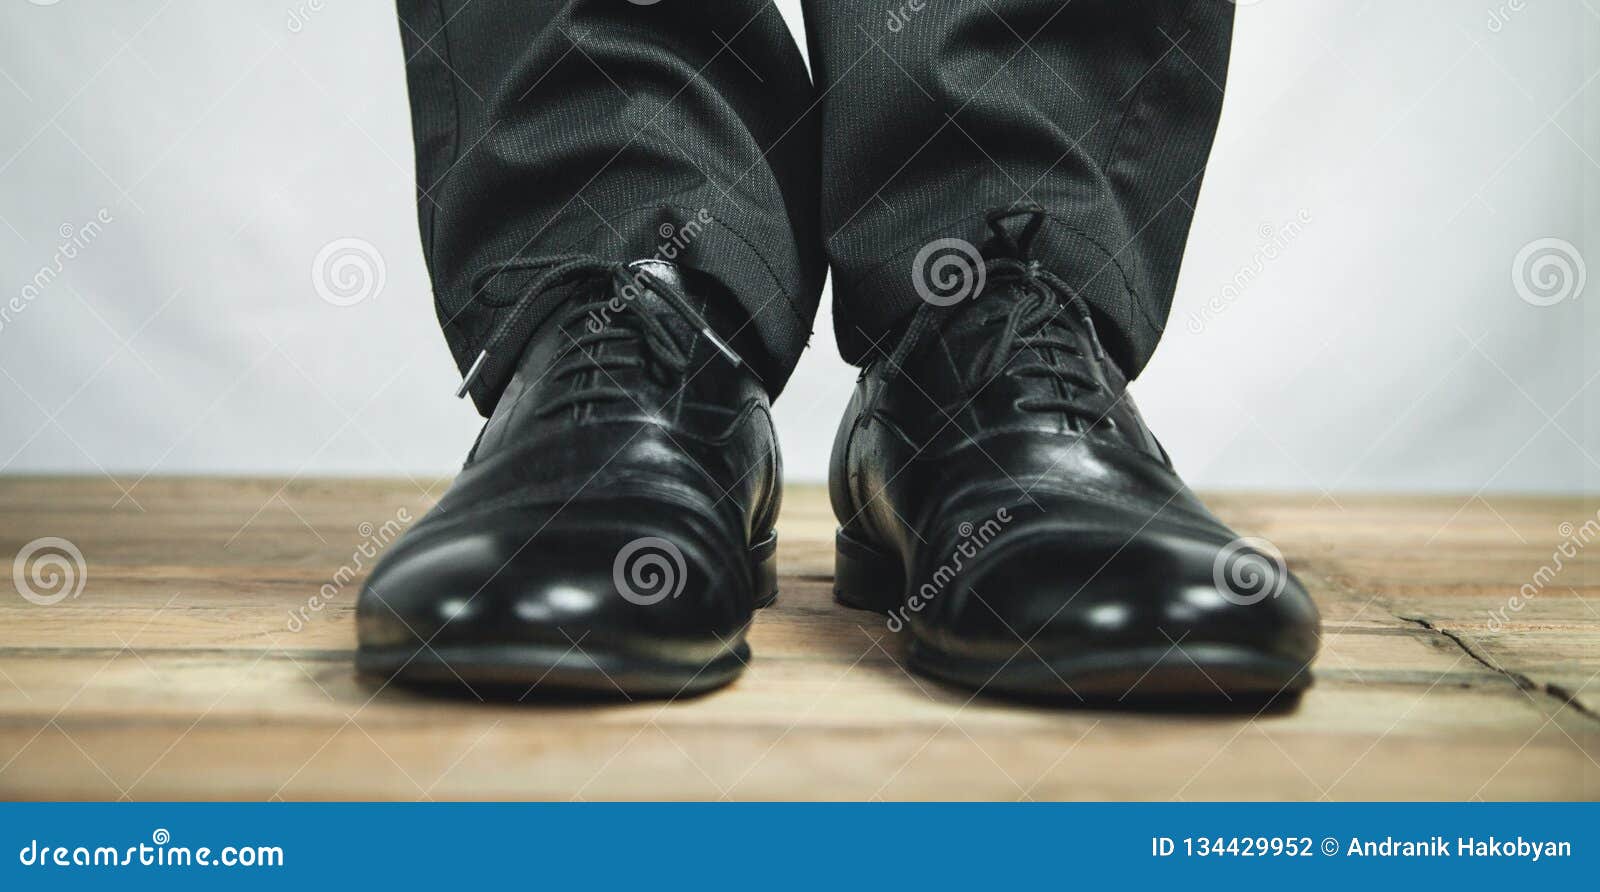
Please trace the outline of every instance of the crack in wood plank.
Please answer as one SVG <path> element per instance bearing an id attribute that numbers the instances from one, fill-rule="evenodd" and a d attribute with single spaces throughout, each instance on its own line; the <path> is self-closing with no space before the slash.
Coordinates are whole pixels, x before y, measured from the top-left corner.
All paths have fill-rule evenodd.
<path id="1" fill-rule="evenodd" d="M 1485 667 L 1505 677 L 1521 689 L 1549 697 L 1562 707 L 1568 707 L 1600 725 L 1600 713 L 1583 703 L 1578 697 L 1579 691 L 1570 689 L 1557 683 L 1540 681 L 1523 672 L 1508 669 L 1492 658 L 1486 651 L 1464 635 L 1441 624 L 1425 615 L 1391 611 L 1399 619 L 1413 623 L 1451 642 L 1468 656 Z"/>

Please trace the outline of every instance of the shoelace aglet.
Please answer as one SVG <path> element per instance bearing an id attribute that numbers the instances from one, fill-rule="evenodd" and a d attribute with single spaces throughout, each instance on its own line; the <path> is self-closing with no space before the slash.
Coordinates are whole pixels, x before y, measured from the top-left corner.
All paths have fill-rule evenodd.
<path id="1" fill-rule="evenodd" d="M 743 366 L 742 358 L 707 325 L 701 327 L 700 331 L 720 352 L 724 354 L 735 367 Z"/>
<path id="2" fill-rule="evenodd" d="M 466 372 L 456 393 L 457 398 L 463 398 L 467 396 L 473 383 L 474 383 L 487 359 L 488 351 L 483 349 Z"/>
<path id="3" fill-rule="evenodd" d="M 1105 353 L 1091 314 L 1086 305 L 1080 305 L 1080 315 L 1089 333 L 1095 359 L 1099 361 L 1105 361 Z"/>

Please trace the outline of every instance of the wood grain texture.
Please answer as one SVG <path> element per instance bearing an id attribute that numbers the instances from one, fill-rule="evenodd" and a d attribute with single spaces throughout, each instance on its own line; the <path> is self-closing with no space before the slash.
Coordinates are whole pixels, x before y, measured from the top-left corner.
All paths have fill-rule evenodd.
<path id="1" fill-rule="evenodd" d="M 382 686 L 352 673 L 353 608 L 369 545 L 389 522 L 419 517 L 444 485 L 436 480 L 0 479 L 0 561 L 42 536 L 64 537 L 84 553 L 88 573 L 82 593 L 47 607 L 27 602 L 9 581 L 0 602 L 0 798 L 183 798 L 729 798 L 1144 799 L 1375 798 L 1596 799 L 1600 790 L 1600 545 L 1580 540 L 1599 506 L 1572 499 L 1224 494 L 1209 502 L 1244 534 L 1268 537 L 1284 551 L 1321 605 L 1327 623 L 1315 688 L 1293 710 L 1187 712 L 1051 708 L 978 698 L 904 673 L 901 644 L 876 615 L 837 608 L 830 596 L 832 518 L 821 489 L 791 488 L 781 525 L 782 596 L 753 626 L 751 670 L 730 690 L 671 703 L 480 702 L 465 689 L 450 697 Z M 305 609 L 317 592 L 332 593 L 321 610 Z"/>

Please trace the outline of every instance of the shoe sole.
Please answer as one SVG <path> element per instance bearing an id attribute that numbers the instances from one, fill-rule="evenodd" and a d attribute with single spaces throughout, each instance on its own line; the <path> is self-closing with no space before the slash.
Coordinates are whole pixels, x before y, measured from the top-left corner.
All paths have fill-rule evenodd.
<path id="1" fill-rule="evenodd" d="M 1024 647 L 1008 661 L 980 661 L 943 653 L 914 641 L 909 648 L 908 664 L 911 669 L 934 679 L 977 691 L 1008 696 L 1102 704 L 1185 701 L 1246 701 L 1252 704 L 1296 696 L 1310 686 L 1310 675 L 1304 665 L 1237 647 L 1222 645 L 1134 648 L 1102 651 L 1078 657 L 1043 659 Z"/>
<path id="2" fill-rule="evenodd" d="M 743 628 L 726 640 L 713 658 L 674 660 L 656 653 L 645 654 L 579 645 L 478 644 L 442 646 L 358 647 L 355 663 L 360 673 L 407 685 L 484 687 L 496 695 L 516 695 L 517 701 L 542 695 L 641 698 L 672 698 L 703 693 L 728 684 L 739 676 L 752 657 Z M 748 549 L 752 573 L 759 595 L 754 609 L 769 607 L 777 598 L 776 532 Z"/>
<path id="3" fill-rule="evenodd" d="M 729 684 L 739 676 L 752 654 L 742 635 L 728 642 L 721 655 L 705 662 L 680 661 L 570 646 L 499 645 L 429 648 L 413 651 L 402 648 L 361 649 L 355 661 L 360 672 L 392 680 L 402 685 L 483 687 L 497 698 L 542 699 L 542 695 L 632 698 L 668 698 L 695 695 Z"/>
<path id="4" fill-rule="evenodd" d="M 1155 646 L 1109 649 L 1078 655 L 1045 657 L 1019 642 L 1019 651 L 1008 659 L 982 660 L 943 652 L 913 637 L 908 648 L 908 668 L 925 676 L 980 692 L 1017 697 L 1105 702 L 1160 700 L 1268 699 L 1295 696 L 1310 686 L 1312 678 L 1306 665 L 1236 645 L 1210 644 Z M 889 615 L 906 604 L 906 584 L 899 560 L 840 530 L 836 537 L 835 601 L 843 606 Z"/>

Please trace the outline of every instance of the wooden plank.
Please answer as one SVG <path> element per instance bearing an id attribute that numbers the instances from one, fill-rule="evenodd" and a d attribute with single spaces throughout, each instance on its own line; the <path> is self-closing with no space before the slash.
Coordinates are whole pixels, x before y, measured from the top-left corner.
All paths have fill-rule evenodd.
<path id="1" fill-rule="evenodd" d="M 10 596 L 0 608 L 0 797 L 47 798 L 904 798 L 1594 798 L 1600 794 L 1600 726 L 1584 676 L 1600 668 L 1600 618 L 1588 610 L 1600 549 L 1574 557 L 1560 579 L 1491 633 L 1482 620 L 1548 558 L 1559 524 L 1594 508 L 1573 499 L 1358 496 L 1227 494 L 1212 499 L 1220 514 L 1248 534 L 1268 536 L 1288 554 L 1327 618 L 1317 686 L 1293 711 L 1184 713 L 1044 708 L 974 697 L 906 674 L 901 644 L 876 616 L 831 603 L 832 518 L 819 488 L 791 488 L 781 525 L 782 598 L 752 628 L 753 668 L 730 690 L 674 703 L 553 704 L 426 695 L 365 681 L 352 673 L 354 579 L 296 631 L 288 621 L 387 521 L 425 511 L 441 481 L 156 479 L 139 482 L 84 479 L 0 478 L 0 558 L 41 536 L 67 537 L 85 553 L 89 574 L 81 595 L 46 608 Z"/>

